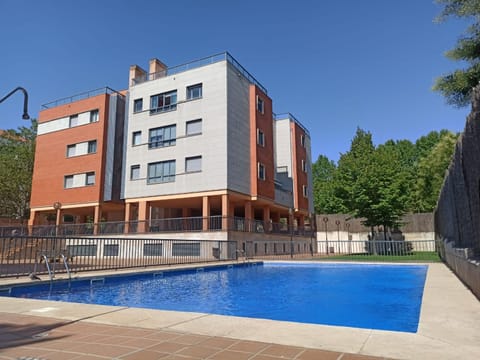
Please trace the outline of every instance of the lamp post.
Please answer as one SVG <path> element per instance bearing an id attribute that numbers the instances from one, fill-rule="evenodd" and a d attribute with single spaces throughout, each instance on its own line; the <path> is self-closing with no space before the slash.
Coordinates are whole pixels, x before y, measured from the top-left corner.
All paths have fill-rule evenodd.
<path id="1" fill-rule="evenodd" d="M 348 253 L 351 254 L 351 240 L 349 231 L 350 225 L 351 224 L 347 221 L 346 220 L 345 226 L 347 230 L 348 246 Z"/>
<path id="2" fill-rule="evenodd" d="M 313 244 L 314 226 L 314 216 L 316 216 L 312 213 L 309 213 L 310 232 L 310 240 L 311 238 L 310 247 L 310 251 L 312 258 L 313 256 Z"/>
<path id="3" fill-rule="evenodd" d="M 12 95 L 17 91 L 22 91 L 24 95 L 24 102 L 22 119 L 26 120 L 30 119 L 30 117 L 28 113 L 28 94 L 26 90 L 22 87 L 17 87 L 5 96 L 4 97 L 0 99 L 0 104 Z"/>
<path id="4" fill-rule="evenodd" d="M 53 208 L 55 209 L 56 213 L 56 217 L 55 232 L 55 236 L 58 236 L 58 233 L 60 222 L 61 209 L 62 205 L 60 202 L 57 201 L 53 203 Z"/>
<path id="5" fill-rule="evenodd" d="M 341 220 L 336 220 L 335 223 L 337 227 L 337 241 L 340 241 L 339 233 L 340 221 Z"/>
<path id="6" fill-rule="evenodd" d="M 289 220 L 290 238 L 290 257 L 293 258 L 293 209 L 291 208 L 289 208 Z"/>
<path id="7" fill-rule="evenodd" d="M 325 227 L 325 238 L 326 242 L 325 240 L 326 246 L 326 252 L 327 256 L 329 254 L 328 243 L 327 225 L 328 221 L 328 217 L 323 217 L 323 219 L 322 219 L 324 223 Z"/>

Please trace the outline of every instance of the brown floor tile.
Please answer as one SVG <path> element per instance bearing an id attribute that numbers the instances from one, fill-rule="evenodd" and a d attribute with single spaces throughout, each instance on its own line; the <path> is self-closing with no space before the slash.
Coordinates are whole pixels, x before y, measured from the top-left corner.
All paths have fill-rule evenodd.
<path id="1" fill-rule="evenodd" d="M 105 360 L 105 357 L 101 357 L 92 355 L 80 355 L 76 357 L 71 360 Z"/>
<path id="2" fill-rule="evenodd" d="M 183 334 L 179 333 L 170 332 L 162 331 L 157 331 L 145 337 L 146 338 L 161 341 L 165 341 L 173 339 L 181 336 Z"/>
<path id="3" fill-rule="evenodd" d="M 380 360 L 384 358 L 365 355 L 355 354 L 349 354 L 345 353 L 341 359 L 344 360 Z"/>
<path id="4" fill-rule="evenodd" d="M 245 360 L 250 359 L 253 354 L 251 353 L 235 351 L 228 350 L 224 350 L 217 353 L 211 356 L 209 359 L 216 360 Z"/>
<path id="5" fill-rule="evenodd" d="M 120 358 L 120 359 L 125 360 L 152 360 L 163 359 L 170 355 L 160 353 L 153 351 L 143 350 L 121 357 Z"/>
<path id="6" fill-rule="evenodd" d="M 322 350 L 312 349 L 307 349 L 301 353 L 296 359 L 297 360 L 335 360 L 339 359 L 342 354 L 342 353 L 335 352 Z M 343 356 L 342 359 L 343 360 Z"/>
<path id="7" fill-rule="evenodd" d="M 230 347 L 229 350 L 240 351 L 245 352 L 256 353 L 268 347 L 270 344 L 266 343 L 251 341 L 240 341 Z"/>
<path id="8" fill-rule="evenodd" d="M 181 344 L 167 341 L 158 344 L 151 347 L 149 347 L 149 350 L 166 353 L 174 353 L 181 350 L 187 346 L 189 345 Z"/>
<path id="9" fill-rule="evenodd" d="M 75 353 L 59 351 L 55 351 L 53 352 L 49 352 L 44 354 L 40 357 L 41 359 L 56 360 L 70 360 L 75 359 L 80 355 Z"/>
<path id="10" fill-rule="evenodd" d="M 229 347 L 238 342 L 238 340 L 231 339 L 227 338 L 217 337 L 211 337 L 213 338 L 209 338 L 204 341 L 200 343 L 200 345 L 219 349 L 225 349 Z"/>
<path id="11" fill-rule="evenodd" d="M 290 346 L 271 344 L 271 345 L 266 348 L 267 349 L 262 350 L 260 354 L 274 356 L 285 359 L 292 359 L 294 358 L 303 351 L 303 348 L 301 348 Z"/>
<path id="12" fill-rule="evenodd" d="M 108 357 L 119 357 L 123 355 L 126 355 L 136 350 L 135 348 L 128 347 L 116 345 L 102 344 L 92 344 L 88 345 L 86 344 L 82 344 L 69 350 L 72 352 L 77 352 L 83 354 L 92 355 L 96 355 Z"/>
<path id="13" fill-rule="evenodd" d="M 151 347 L 158 344 L 162 342 L 162 341 L 155 340 L 146 338 L 135 338 L 125 337 L 123 342 L 121 343 L 117 343 L 120 345 L 144 349 Z"/>
<path id="14" fill-rule="evenodd" d="M 177 352 L 176 354 L 179 355 L 189 356 L 203 359 L 208 357 L 220 351 L 218 348 L 207 347 L 199 345 L 193 345 L 195 346 L 190 346 L 183 349 Z"/>
<path id="15" fill-rule="evenodd" d="M 172 340 L 172 342 L 174 342 L 187 345 L 193 345 L 198 344 L 210 338 L 211 337 L 206 336 L 190 334 L 184 334 Z"/>

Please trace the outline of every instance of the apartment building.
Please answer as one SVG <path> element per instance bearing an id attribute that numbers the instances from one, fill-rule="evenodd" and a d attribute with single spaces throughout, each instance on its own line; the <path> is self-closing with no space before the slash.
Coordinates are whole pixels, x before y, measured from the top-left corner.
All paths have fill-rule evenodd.
<path id="1" fill-rule="evenodd" d="M 244 241 L 281 235 L 293 236 L 293 229 L 302 229 L 307 218 L 312 219 L 313 206 L 311 169 L 310 136 L 307 129 L 291 114 L 274 115 L 272 100 L 263 86 L 227 52 L 169 68 L 158 59 L 151 59 L 147 72 L 137 65 L 130 67 L 128 91 L 120 93 L 107 88 L 47 104 L 39 115 L 38 135 L 32 188 L 30 225 L 35 228 L 44 225 L 68 226 L 70 234 L 145 234 L 158 238 L 175 236 L 185 238 L 189 236 Z"/>
<path id="2" fill-rule="evenodd" d="M 131 67 L 128 97 L 128 120 L 126 124 L 124 196 L 126 205 L 125 222 L 137 221 L 155 231 L 167 230 L 171 224 L 164 219 L 200 219 L 187 225 L 204 231 L 213 230 L 244 230 L 245 222 L 263 224 L 262 232 L 269 232 L 270 224 L 295 221 L 296 225 L 303 226 L 304 219 L 312 213 L 310 140 L 308 132 L 291 114 L 275 117 L 267 90 L 228 53 L 224 53 L 169 69 L 157 59 L 150 60 L 148 72 L 136 65 Z M 185 225 L 174 224 L 181 228 Z"/>
<path id="3" fill-rule="evenodd" d="M 38 229 L 45 225 L 80 224 L 92 224 L 89 230 L 93 232 L 93 225 L 103 221 L 123 221 L 124 205 L 120 195 L 122 170 L 123 134 L 125 111 L 125 95 L 108 88 L 102 88 L 45 104 L 39 114 L 34 167 L 32 183 L 30 226 L 34 226 Z"/>

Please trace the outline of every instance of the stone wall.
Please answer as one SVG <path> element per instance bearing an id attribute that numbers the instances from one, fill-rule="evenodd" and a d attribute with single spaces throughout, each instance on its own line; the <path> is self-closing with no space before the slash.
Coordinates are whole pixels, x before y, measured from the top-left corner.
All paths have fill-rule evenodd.
<path id="1" fill-rule="evenodd" d="M 478 259 L 480 252 L 480 130 L 480 88 L 476 87 L 472 103 L 472 110 L 467 119 L 464 131 L 457 142 L 454 155 L 446 174 L 434 215 L 435 231 L 436 240 L 442 245 L 440 249 L 442 257 L 447 264 L 468 287 L 480 298 L 480 267 Z"/>

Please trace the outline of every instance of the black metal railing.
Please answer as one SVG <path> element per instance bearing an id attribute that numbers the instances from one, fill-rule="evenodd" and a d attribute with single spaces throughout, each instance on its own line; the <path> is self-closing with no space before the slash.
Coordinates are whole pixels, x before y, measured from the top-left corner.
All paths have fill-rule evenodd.
<path id="1" fill-rule="evenodd" d="M 114 238 L 48 237 L 16 236 L 14 237 L 0 238 L 0 277 L 16 277 L 32 274 L 48 274 L 48 267 L 55 273 L 66 273 L 67 271 L 63 258 L 64 257 L 71 272 L 77 272 L 177 264 L 200 263 L 233 260 L 237 259 L 236 245 L 234 241 L 165 239 L 140 238 L 142 239 Z M 48 260 L 49 266 L 45 266 Z"/>
<path id="2" fill-rule="evenodd" d="M 251 219 L 247 219 L 240 217 L 226 217 L 219 215 L 218 216 L 202 217 L 187 217 L 145 220 L 146 221 L 132 221 L 126 222 L 120 221 L 112 222 L 86 223 L 72 224 L 66 223 L 58 225 L 36 225 L 29 227 L 24 226 L 14 227 L 10 226 L 4 228 L 0 227 L 0 236 L 22 235 L 41 236 L 78 236 L 101 235 L 141 234 L 154 233 L 191 232 L 208 232 L 227 231 L 271 234 L 278 235 L 298 237 L 309 237 L 314 235 L 314 229 L 309 226 L 290 226 L 286 223 L 275 223 L 271 221 L 267 221 Z"/>

